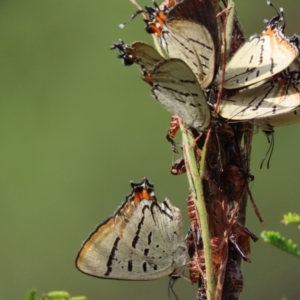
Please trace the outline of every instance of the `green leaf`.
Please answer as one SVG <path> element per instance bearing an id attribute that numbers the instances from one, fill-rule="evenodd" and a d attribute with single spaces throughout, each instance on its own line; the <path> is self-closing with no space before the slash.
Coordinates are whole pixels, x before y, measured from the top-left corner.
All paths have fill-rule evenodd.
<path id="1" fill-rule="evenodd" d="M 64 291 L 53 291 L 55 292 L 50 292 L 42 296 L 42 300 L 86 300 L 88 299 L 84 296 L 79 296 L 71 297 L 69 293 Z M 32 290 L 26 293 L 26 300 L 38 300 L 37 296 L 37 292 L 36 290 Z"/>
<path id="2" fill-rule="evenodd" d="M 70 294 L 64 291 L 55 291 L 53 292 L 49 292 L 48 294 L 43 296 L 42 299 L 45 300 L 70 300 Z"/>
<path id="3" fill-rule="evenodd" d="M 32 290 L 27 292 L 26 297 L 25 299 L 28 300 L 37 300 L 36 294 L 37 292 L 36 290 Z"/>
<path id="4" fill-rule="evenodd" d="M 287 214 L 286 213 L 283 217 L 283 220 L 281 222 L 286 225 L 292 225 L 290 224 L 294 225 L 292 224 L 300 225 L 300 215 L 295 213 L 291 213 L 291 212 Z"/>
<path id="5" fill-rule="evenodd" d="M 272 231 L 264 231 L 261 233 L 261 237 L 265 240 L 264 241 L 269 243 L 284 251 L 285 251 L 295 256 L 300 258 L 300 253 L 296 244 L 291 241 L 293 240 L 287 240 L 283 237 L 280 234 L 280 233 Z"/>

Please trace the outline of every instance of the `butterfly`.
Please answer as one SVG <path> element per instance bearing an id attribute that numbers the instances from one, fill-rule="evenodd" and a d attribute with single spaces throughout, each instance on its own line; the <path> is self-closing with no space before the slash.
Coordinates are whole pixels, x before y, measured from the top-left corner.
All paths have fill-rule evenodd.
<path id="1" fill-rule="evenodd" d="M 290 113 L 299 107 L 300 103 L 300 96 L 299 92 L 300 86 L 299 78 L 300 74 L 300 64 L 297 58 L 288 68 L 279 74 L 275 75 L 273 78 L 254 88 L 247 88 L 223 96 L 220 106 L 220 116 L 226 119 L 240 121 L 244 120 L 274 118 L 279 120 L 283 118 L 285 114 Z"/>
<path id="2" fill-rule="evenodd" d="M 209 127 L 211 118 L 210 110 L 206 100 L 206 96 L 199 83 L 195 75 L 188 65 L 183 61 L 179 59 L 163 59 L 157 51 L 151 46 L 145 43 L 138 42 L 128 45 L 121 43 L 114 43 L 111 49 L 119 49 L 120 53 L 118 57 L 122 59 L 124 65 L 130 65 L 135 63 L 139 66 L 143 73 L 143 80 L 152 86 L 152 96 L 171 113 L 179 116 L 187 126 L 191 126 L 199 131 L 202 131 Z"/>
<path id="3" fill-rule="evenodd" d="M 290 38 L 284 37 L 284 32 L 285 24 L 280 25 L 283 18 L 283 10 L 280 11 L 276 10 L 270 1 L 267 3 L 272 6 L 277 12 L 277 16 L 273 17 L 268 23 L 266 28 L 261 35 L 252 36 L 249 41 L 244 44 L 235 54 L 226 66 L 225 73 L 224 88 L 229 89 L 234 89 L 246 87 L 259 82 L 263 83 L 265 79 L 271 78 L 271 77 L 287 68 L 296 58 L 299 54 L 299 41 L 298 36 L 295 35 Z"/>
<path id="4" fill-rule="evenodd" d="M 199 131 L 202 131 L 210 126 L 211 115 L 209 107 L 206 101 L 206 97 L 194 73 L 185 62 L 179 59 L 167 59 L 156 64 L 152 70 L 144 73 L 144 80 L 152 86 L 152 96 L 167 109 L 171 113 L 179 116 L 187 126 L 191 126 Z"/>
<path id="5" fill-rule="evenodd" d="M 165 6 L 161 9 L 154 1 L 154 8 L 146 6 L 145 11 L 148 15 L 148 19 L 145 20 L 146 24 L 146 31 L 157 36 L 162 47 L 172 58 L 178 58 L 182 60 L 189 66 L 196 76 L 203 90 L 211 84 L 215 76 L 218 62 L 219 49 L 218 26 L 214 7 L 211 0 L 185 0 L 178 3 L 170 9 Z"/>
<path id="6" fill-rule="evenodd" d="M 83 244 L 77 256 L 75 264 L 78 269 L 82 272 L 89 275 L 101 278 L 128 280 L 151 280 L 174 274 L 182 274 L 187 258 L 187 248 L 182 237 L 182 220 L 180 210 L 171 204 L 171 202 L 167 199 L 162 203 L 157 202 L 153 186 L 146 177 L 139 183 L 135 183 L 131 182 L 132 192 L 127 196 L 125 201 L 117 210 L 114 214 L 99 225 L 94 230 Z"/>

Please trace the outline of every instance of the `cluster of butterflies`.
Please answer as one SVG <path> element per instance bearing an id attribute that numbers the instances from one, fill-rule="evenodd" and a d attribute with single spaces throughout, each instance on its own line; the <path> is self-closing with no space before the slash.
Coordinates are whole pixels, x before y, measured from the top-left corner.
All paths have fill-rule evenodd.
<path id="1" fill-rule="evenodd" d="M 117 49 L 121 52 L 118 57 L 122 59 L 125 65 L 137 64 L 142 71 L 144 80 L 152 86 L 152 96 L 171 113 L 179 116 L 186 125 L 194 128 L 201 132 L 207 130 L 213 120 L 211 112 L 216 110 L 217 117 L 227 122 L 239 122 L 250 121 L 259 126 L 268 134 L 273 133 L 273 127 L 288 125 L 300 122 L 300 101 L 299 90 L 300 68 L 298 36 L 286 37 L 284 33 L 285 26 L 283 10 L 277 11 L 270 1 L 266 2 L 276 10 L 277 15 L 267 22 L 265 30 L 259 35 L 252 36 L 249 40 L 240 47 L 227 64 L 224 72 L 219 71 L 220 54 L 219 29 L 212 1 L 188 0 L 182 0 L 171 8 L 159 6 L 154 2 L 154 7 L 146 6 L 144 10 L 139 10 L 133 17 L 143 12 L 147 32 L 155 35 L 158 39 L 160 45 L 171 58 L 165 59 L 154 47 L 142 42 L 137 42 L 127 45 L 121 41 L 113 44 L 112 49 Z M 223 88 L 220 104 L 216 108 L 216 97 L 221 84 Z"/>
<path id="2" fill-rule="evenodd" d="M 220 53 L 219 28 L 212 0 L 177 0 L 166 2 L 164 6 L 158 6 L 154 1 L 154 7 L 147 6 L 134 15 L 143 14 L 147 32 L 156 35 L 160 45 L 171 57 L 166 60 L 154 47 L 142 42 L 137 42 L 127 45 L 121 41 L 113 44 L 112 48 L 120 51 L 119 56 L 125 65 L 137 64 L 142 72 L 144 81 L 151 85 L 153 97 L 170 112 L 180 117 L 186 125 L 194 128 L 200 132 L 207 130 L 215 118 L 219 118 L 229 122 L 237 122 L 252 121 L 267 132 L 272 132 L 272 127 L 287 125 L 300 121 L 300 111 L 299 84 L 300 68 L 298 39 L 296 35 L 289 38 L 284 35 L 284 23 L 282 9 L 268 23 L 266 29 L 259 35 L 254 36 L 237 50 L 225 68 L 225 72 L 220 72 Z M 139 183 L 132 183 L 132 191 L 115 213 L 95 229 L 81 247 L 76 260 L 76 266 L 80 271 L 96 277 L 129 280 L 150 280 L 173 274 L 181 275 L 188 257 L 187 246 L 182 237 L 181 212 L 166 199 L 162 204 L 157 202 L 152 184 L 145 178 Z M 215 97 L 221 85 L 223 90 L 218 108 Z M 217 108 L 216 117 L 212 113 Z"/>

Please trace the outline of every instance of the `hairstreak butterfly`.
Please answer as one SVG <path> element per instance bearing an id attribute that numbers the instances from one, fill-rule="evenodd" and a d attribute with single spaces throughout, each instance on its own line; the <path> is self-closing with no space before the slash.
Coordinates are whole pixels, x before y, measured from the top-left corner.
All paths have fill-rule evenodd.
<path id="1" fill-rule="evenodd" d="M 187 126 L 190 126 L 200 131 L 206 129 L 210 124 L 210 110 L 206 101 L 205 95 L 193 72 L 186 63 L 179 59 L 168 59 L 160 62 L 150 71 L 144 73 L 144 80 L 152 86 L 152 94 L 156 100 L 160 103 L 170 112 L 179 116 Z"/>
<path id="2" fill-rule="evenodd" d="M 119 49 L 120 53 L 118 57 L 123 60 L 124 65 L 130 65 L 134 63 L 138 64 L 144 74 L 143 79 L 152 86 L 152 94 L 156 100 L 164 106 L 171 113 L 179 116 L 187 126 L 190 126 L 200 131 L 206 129 L 210 123 L 210 110 L 206 101 L 206 97 L 195 75 L 186 63 L 179 59 L 163 59 L 155 49 L 146 43 L 137 42 L 130 45 L 119 43 L 114 43 L 111 49 Z"/>
<path id="3" fill-rule="evenodd" d="M 158 203 L 154 192 L 153 185 L 149 183 L 148 179 L 144 178 L 140 183 L 131 183 L 132 191 L 126 198 L 125 202 L 121 205 L 113 215 L 103 222 L 94 230 L 83 244 L 76 258 L 76 267 L 82 272 L 97 277 L 110 279 L 133 280 L 151 280 L 173 274 L 182 274 L 187 258 L 187 249 L 182 237 L 182 222 L 180 210 L 171 204 L 167 198 L 163 203 Z"/>
<path id="4" fill-rule="evenodd" d="M 235 89 L 245 87 L 271 77 L 285 69 L 290 65 L 299 54 L 298 42 L 298 36 L 295 35 L 290 38 L 286 38 L 284 35 L 285 24 L 280 25 L 283 20 L 283 10 L 281 9 L 279 13 L 277 10 L 277 16 L 273 17 L 268 23 L 266 28 L 261 35 L 254 36 L 238 50 L 226 66 L 225 74 L 224 87 L 227 89 Z M 273 7 L 270 1 L 266 2 Z"/>
<path id="5" fill-rule="evenodd" d="M 300 97 L 299 90 L 300 86 L 299 80 L 300 68 L 299 61 L 297 58 L 287 69 L 273 77 L 272 79 L 255 88 L 246 88 L 237 92 L 234 92 L 232 96 L 229 94 L 223 97 L 220 106 L 220 114 L 223 118 L 231 120 L 245 120 L 258 119 L 279 116 L 279 115 L 283 116 L 284 114 L 289 113 L 299 107 L 300 103 Z"/>
<path id="6" fill-rule="evenodd" d="M 149 18 L 145 20 L 147 25 L 146 29 L 148 33 L 155 34 L 158 38 L 161 45 L 172 58 L 178 58 L 183 60 L 192 70 L 201 84 L 202 88 L 209 86 L 214 78 L 216 71 L 216 65 L 218 62 L 219 49 L 218 28 L 214 7 L 211 0 L 182 0 L 170 9 L 166 5 L 161 9 L 154 1 L 154 8 L 146 5 L 145 10 L 141 10 L 136 13 L 146 12 Z"/>

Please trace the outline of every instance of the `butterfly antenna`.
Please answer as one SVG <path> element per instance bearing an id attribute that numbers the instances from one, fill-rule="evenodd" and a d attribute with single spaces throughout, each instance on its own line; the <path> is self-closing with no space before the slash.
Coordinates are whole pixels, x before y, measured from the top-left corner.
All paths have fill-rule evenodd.
<path id="1" fill-rule="evenodd" d="M 144 20 L 148 20 L 146 13 L 148 12 L 143 9 L 142 8 L 135 0 L 130 0 L 131 3 L 135 6 L 137 10 L 131 17 L 128 21 L 123 23 L 119 24 L 119 26 L 122 30 L 124 28 L 126 24 L 130 22 L 134 19 L 139 15 L 142 14 Z"/>
<path id="2" fill-rule="evenodd" d="M 272 2 L 268 0 L 267 2 L 267 6 L 268 5 L 274 9 L 277 15 L 277 16 L 273 18 L 269 21 L 267 22 L 270 23 L 279 24 L 282 20 L 283 24 L 281 27 L 282 31 L 284 31 L 286 23 L 285 25 L 285 21 L 284 12 L 283 8 L 280 8 L 279 10 L 274 6 Z"/>
<path id="3" fill-rule="evenodd" d="M 268 144 L 269 142 L 269 147 L 260 165 L 260 168 L 261 170 L 267 157 L 269 157 L 269 155 L 271 155 L 273 151 L 272 148 L 274 148 L 274 134 L 273 136 L 274 131 L 273 130 L 271 131 L 264 131 L 264 132 L 267 136 Z M 270 158 L 268 158 L 267 168 L 269 168 Z"/>
<path id="4" fill-rule="evenodd" d="M 119 24 L 119 26 L 122 30 L 124 28 L 126 24 L 127 24 L 137 17 L 138 15 L 146 13 L 145 12 L 145 10 L 139 10 L 137 11 L 131 16 L 129 20 L 123 23 Z"/>
<path id="5" fill-rule="evenodd" d="M 176 274 L 173 274 L 169 275 L 168 294 L 170 300 L 171 300 L 172 296 L 172 294 L 175 298 L 175 300 L 179 300 L 179 299 L 175 292 L 173 288 L 175 283 L 178 278 L 179 278 L 181 277 Z"/>
<path id="6" fill-rule="evenodd" d="M 267 169 L 269 169 L 270 165 L 270 163 L 273 152 L 275 144 L 275 142 L 274 131 L 271 136 L 271 142 L 270 146 L 271 150 L 269 154 L 269 157 L 267 163 Z"/>
<path id="7" fill-rule="evenodd" d="M 283 23 L 282 27 L 282 31 L 286 30 L 285 29 L 286 24 L 284 15 L 284 11 L 282 7 L 280 9 L 281 19 Z"/>

